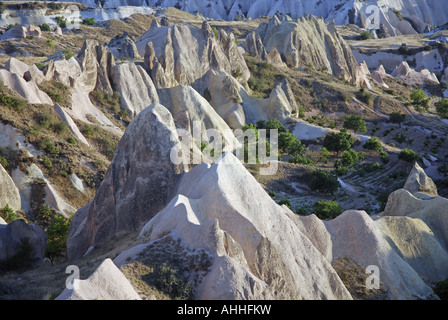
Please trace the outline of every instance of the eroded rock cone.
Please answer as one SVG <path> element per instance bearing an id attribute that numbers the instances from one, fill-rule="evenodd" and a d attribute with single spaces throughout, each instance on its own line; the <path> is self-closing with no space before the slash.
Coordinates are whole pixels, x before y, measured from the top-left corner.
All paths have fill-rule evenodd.
<path id="1" fill-rule="evenodd" d="M 180 147 L 180 143 L 171 113 L 160 104 L 154 104 L 144 110 L 131 122 L 119 144 L 111 164 L 101 184 L 93 201 L 75 214 L 70 230 L 67 249 L 69 258 L 81 257 L 88 248 L 100 244 L 117 236 L 136 231 L 154 215 L 166 206 L 175 194 L 179 180 L 182 174 L 188 167 L 182 164 L 174 164 L 171 160 L 170 155 L 173 148 Z"/>

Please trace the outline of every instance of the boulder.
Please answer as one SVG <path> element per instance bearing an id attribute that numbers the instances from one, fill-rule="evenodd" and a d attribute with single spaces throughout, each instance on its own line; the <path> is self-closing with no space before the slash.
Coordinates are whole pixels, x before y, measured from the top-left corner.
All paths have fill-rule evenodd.
<path id="1" fill-rule="evenodd" d="M 45 252 L 47 240 L 47 236 L 40 226 L 26 223 L 24 219 L 17 219 L 6 225 L 0 224 L 0 269 L 2 268 L 1 263 L 11 258 L 19 256 L 20 258 L 20 265 L 15 265 L 14 267 L 20 268 L 33 267 L 31 268 L 39 267 L 42 263 L 45 256 Z"/>
<path id="2" fill-rule="evenodd" d="M 196 299 L 351 299 L 351 296 L 328 261 L 299 229 L 293 219 L 293 214 L 284 211 L 264 190 L 233 154 L 226 153 L 212 165 L 203 163 L 197 166 L 183 176 L 179 184 L 178 193 L 166 207 L 147 223 L 140 233 L 140 239 L 147 243 L 126 251 L 116 258 L 117 264 L 127 264 L 144 257 L 145 247 L 165 240 L 169 237 L 179 242 L 186 252 L 197 252 L 202 250 L 209 256 L 209 266 L 194 290 Z"/>
<path id="3" fill-rule="evenodd" d="M 70 289 L 66 287 L 62 293 L 55 300 L 141 300 L 141 299 L 127 278 L 126 278 L 112 261 L 111 259 L 107 258 L 101 263 L 95 271 L 86 280 L 74 279 L 70 284 Z"/>
<path id="4" fill-rule="evenodd" d="M 15 185 L 13 181 L 6 170 L 5 170 L 0 163 L 0 209 L 1 209 L 8 205 L 15 211 L 21 210 L 21 199 L 19 191 Z"/>
<path id="5" fill-rule="evenodd" d="M 171 152 L 176 148 L 182 148 L 176 130 L 171 113 L 166 108 L 159 104 L 153 104 L 138 114 L 128 127 L 118 146 L 114 157 L 98 190 L 94 199 L 89 207 L 81 210 L 86 217 L 82 219 L 75 218 L 70 227 L 70 234 L 78 236 L 69 237 L 67 244 L 68 248 L 67 252 L 70 259 L 82 256 L 88 248 L 99 244 L 121 235 L 136 231 L 167 204 L 175 194 L 178 182 L 183 172 L 188 169 L 188 165 L 174 164 L 171 158 Z M 80 215 L 79 210 L 74 216 Z"/>

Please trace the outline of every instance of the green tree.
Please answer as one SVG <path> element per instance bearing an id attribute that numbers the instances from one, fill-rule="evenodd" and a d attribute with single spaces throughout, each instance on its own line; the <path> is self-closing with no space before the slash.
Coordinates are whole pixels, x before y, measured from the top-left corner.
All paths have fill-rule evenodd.
<path id="1" fill-rule="evenodd" d="M 344 118 L 343 128 L 347 129 L 351 129 L 355 131 L 356 132 L 366 133 L 367 132 L 366 123 L 361 116 L 351 115 L 350 115 Z"/>
<path id="2" fill-rule="evenodd" d="M 448 98 L 444 98 L 436 103 L 435 104 L 436 111 L 439 116 L 443 118 L 448 118 Z"/>
<path id="3" fill-rule="evenodd" d="M 325 135 L 323 142 L 323 147 L 330 151 L 339 152 L 350 149 L 354 144 L 354 140 L 352 136 L 344 129 L 337 133 L 331 132 Z"/>
<path id="4" fill-rule="evenodd" d="M 401 113 L 402 112 L 392 112 L 389 116 L 389 122 L 393 123 L 400 124 L 401 127 L 401 123 L 405 121 L 406 115 Z"/>
<path id="5" fill-rule="evenodd" d="M 379 152 L 379 153 L 383 151 L 383 148 L 381 143 L 378 138 L 374 137 L 372 137 L 364 143 L 363 148 L 369 150 L 373 150 Z"/>
<path id="6" fill-rule="evenodd" d="M 341 185 L 336 175 L 331 172 L 326 171 L 319 169 L 317 169 L 311 173 L 311 178 L 309 181 L 309 186 L 311 190 L 320 192 L 326 194 L 334 194 Z"/>
<path id="7" fill-rule="evenodd" d="M 343 152 L 341 159 L 341 164 L 346 167 L 348 167 L 358 161 L 358 154 L 355 150 L 351 149 Z"/>
<path id="8" fill-rule="evenodd" d="M 342 209 L 338 203 L 334 201 L 326 201 L 320 200 L 315 203 L 313 210 L 313 213 L 318 217 L 323 220 L 333 219 L 340 215 L 342 213 Z"/>
<path id="9" fill-rule="evenodd" d="M 48 237 L 46 251 L 46 255 L 50 260 L 53 263 L 55 259 L 61 257 L 65 256 L 67 239 L 70 225 L 70 221 L 61 216 L 54 215 L 52 223 L 49 225 L 47 233 Z"/>
<path id="10" fill-rule="evenodd" d="M 399 154 L 398 158 L 405 161 L 409 162 L 413 162 L 417 161 L 420 157 L 420 155 L 411 149 L 404 148 Z"/>
<path id="11" fill-rule="evenodd" d="M 419 89 L 411 92 L 410 99 L 413 106 L 419 111 L 423 108 L 424 109 L 427 111 L 429 107 L 429 100 L 430 100 L 426 95 L 421 89 Z"/>

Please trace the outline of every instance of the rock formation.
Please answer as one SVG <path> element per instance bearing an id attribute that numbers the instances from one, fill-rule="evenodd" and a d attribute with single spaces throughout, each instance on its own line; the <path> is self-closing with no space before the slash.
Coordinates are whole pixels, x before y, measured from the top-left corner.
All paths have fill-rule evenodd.
<path id="1" fill-rule="evenodd" d="M 70 283 L 70 289 L 66 288 L 55 300 L 142 300 L 136 292 L 129 281 L 120 271 L 110 259 L 105 259 L 95 271 L 95 272 L 86 279 L 85 280 L 75 279 Z"/>
<path id="2" fill-rule="evenodd" d="M 396 77 L 409 83 L 422 83 L 426 81 L 430 81 L 439 84 L 439 82 L 436 75 L 426 69 L 424 69 L 419 72 L 411 68 L 406 61 L 402 61 L 400 65 L 396 67 L 394 71 L 391 74 L 391 76 Z"/>
<path id="3" fill-rule="evenodd" d="M 47 240 L 47 235 L 39 226 L 27 223 L 21 219 L 17 219 L 6 225 L 0 224 L 0 249 L 0 270 L 3 262 L 4 264 L 8 259 L 16 257 L 19 255 L 23 262 L 19 267 L 37 267 L 41 265 L 45 256 L 45 252 Z"/>
<path id="4" fill-rule="evenodd" d="M 52 105 L 53 103 L 50 97 L 44 92 L 40 90 L 34 82 L 28 82 L 21 76 L 15 73 L 10 72 L 6 70 L 2 69 L 0 72 L 0 81 L 4 83 L 8 88 L 15 92 L 30 103 L 33 104 L 48 104 Z"/>
<path id="5" fill-rule="evenodd" d="M 240 74 L 240 83 L 245 83 L 249 79 L 250 73 L 243 57 L 237 47 L 233 34 L 227 34 L 222 28 L 216 35 L 208 23 L 204 22 L 201 29 L 184 25 L 164 26 L 158 27 L 154 24 L 136 43 L 140 55 L 145 57 L 145 64 L 157 88 L 164 88 L 179 85 L 190 85 L 210 70 L 225 71 L 231 74 Z"/>
<path id="6" fill-rule="evenodd" d="M 1 209 L 8 205 L 15 211 L 21 210 L 21 199 L 19 191 L 15 185 L 13 181 L 6 170 L 5 170 L 0 163 L 0 209 Z"/>
<path id="7" fill-rule="evenodd" d="M 209 71 L 205 76 L 193 85 L 201 94 L 207 98 L 216 111 L 226 122 L 230 128 L 235 129 L 241 128 L 244 124 L 255 123 L 260 120 L 269 120 L 275 118 L 281 121 L 285 121 L 292 113 L 293 109 L 297 112 L 298 107 L 291 89 L 287 80 L 285 79 L 279 82 L 271 92 L 268 98 L 262 99 L 251 96 L 237 80 L 229 74 L 225 72 L 219 72 Z"/>
<path id="8" fill-rule="evenodd" d="M 127 33 L 121 34 L 123 35 L 118 35 L 111 40 L 108 45 L 109 50 L 110 50 L 116 59 L 125 60 L 134 60 L 141 59 L 134 41 Z"/>
<path id="9" fill-rule="evenodd" d="M 195 288 L 195 299 L 352 299 L 350 295 L 329 263 L 298 228 L 292 219 L 293 214 L 287 214 L 282 207 L 275 203 L 232 153 L 227 153 L 212 165 L 202 164 L 197 166 L 183 176 L 178 189 L 178 195 L 161 211 L 145 225 L 140 234 L 141 240 L 147 240 L 149 245 L 167 237 L 180 240 L 186 250 L 205 250 L 210 257 L 210 266 Z M 117 265 L 125 265 L 131 262 L 135 256 L 142 252 L 145 245 L 121 253 L 116 259 Z M 248 199 L 258 199 L 253 202 Z"/>
<path id="10" fill-rule="evenodd" d="M 137 66 L 132 62 L 130 63 L 125 63 L 114 66 L 112 72 L 112 80 L 116 89 L 120 94 L 120 104 L 122 109 L 126 110 L 129 114 L 134 116 L 141 112 L 145 108 L 153 103 L 158 103 L 159 99 L 157 91 L 150 77 L 147 73 L 141 66 Z"/>
<path id="11" fill-rule="evenodd" d="M 189 166 L 181 164 L 174 164 L 171 160 L 172 149 L 181 147 L 171 113 L 164 107 L 158 104 L 154 104 L 141 112 L 130 124 L 120 142 L 114 157 L 102 183 L 97 191 L 95 198 L 91 203 L 77 212 L 70 228 L 68 243 L 68 254 L 70 258 L 82 256 L 89 247 L 97 245 L 117 236 L 136 231 L 167 204 L 175 194 L 180 176 Z"/>
<path id="12" fill-rule="evenodd" d="M 300 65 L 310 65 L 319 70 L 325 70 L 336 77 L 341 77 L 355 84 L 359 84 L 361 80 L 359 73 L 359 67 L 348 45 L 338 33 L 334 25 L 326 25 L 323 20 L 314 16 L 302 17 L 296 21 L 284 20 L 282 23 L 277 16 L 273 16 L 268 23 L 261 23 L 256 31 L 260 36 L 265 48 L 270 51 L 272 48 L 276 48 L 287 65 L 292 68 L 296 68 Z"/>
<path id="13" fill-rule="evenodd" d="M 180 85 L 176 87 L 159 90 L 160 103 L 170 111 L 173 117 L 181 112 L 186 111 L 190 122 L 189 125 L 190 130 L 194 128 L 195 122 L 200 124 L 201 135 L 204 142 L 209 142 L 212 137 L 206 135 L 208 129 L 212 129 L 218 131 L 224 145 L 223 151 L 232 151 L 238 146 L 238 142 L 229 126 L 227 124 L 218 114 L 212 106 L 195 90 L 189 86 Z"/>

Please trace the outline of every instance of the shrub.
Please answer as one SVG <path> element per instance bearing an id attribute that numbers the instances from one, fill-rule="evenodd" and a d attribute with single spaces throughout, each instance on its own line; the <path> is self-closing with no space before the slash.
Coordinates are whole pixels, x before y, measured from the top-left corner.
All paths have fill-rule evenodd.
<path id="1" fill-rule="evenodd" d="M 8 171 L 9 166 L 9 162 L 5 157 L 1 156 L 0 157 L 0 164 L 4 169 Z"/>
<path id="2" fill-rule="evenodd" d="M 73 137 L 69 137 L 67 140 L 67 142 L 71 144 L 72 145 L 76 145 L 77 143 L 76 139 Z"/>
<path id="3" fill-rule="evenodd" d="M 53 164 L 51 160 L 46 156 L 44 156 L 42 160 L 42 164 L 45 165 L 43 166 L 49 170 L 51 170 L 53 168 Z"/>
<path id="4" fill-rule="evenodd" d="M 212 30 L 216 39 L 217 37 L 218 39 L 219 33 L 216 27 L 214 27 L 213 25 Z"/>
<path id="5" fill-rule="evenodd" d="M 304 158 L 306 157 L 302 157 L 299 155 L 295 155 L 295 156 L 291 158 L 288 162 L 290 163 L 301 164 L 301 165 L 314 166 L 314 162 L 310 159 Z"/>
<path id="6" fill-rule="evenodd" d="M 313 213 L 318 217 L 323 220 L 333 219 L 340 215 L 342 213 L 342 209 L 338 203 L 334 201 L 326 201 L 320 200 L 315 203 L 313 210 Z"/>
<path id="7" fill-rule="evenodd" d="M 292 206 L 290 201 L 285 199 L 281 200 L 277 203 L 280 205 L 285 205 L 290 209 L 292 210 Z"/>
<path id="8" fill-rule="evenodd" d="M 19 218 L 18 217 L 18 216 L 14 210 L 7 204 L 6 206 L 1 209 L 0 210 L 0 216 L 4 219 L 6 223 L 9 223 Z"/>
<path id="9" fill-rule="evenodd" d="M 18 112 L 22 112 L 24 107 L 27 105 L 27 101 L 22 99 L 18 99 L 10 96 L 4 93 L 0 93 L 0 104 L 12 108 Z"/>
<path id="10" fill-rule="evenodd" d="M 50 48 L 54 48 L 55 44 L 54 46 L 54 41 L 51 39 L 47 39 L 47 44 Z"/>
<path id="11" fill-rule="evenodd" d="M 360 40 L 366 40 L 371 39 L 371 33 L 368 31 L 365 31 L 361 32 L 361 33 L 359 37 Z"/>
<path id="12" fill-rule="evenodd" d="M 341 164 L 346 167 L 348 167 L 358 161 L 358 155 L 356 151 L 352 149 L 351 149 L 343 152 L 343 154 L 341 158 Z"/>
<path id="13" fill-rule="evenodd" d="M 374 95 L 370 94 L 371 93 L 366 92 L 364 87 L 361 87 L 357 95 L 358 99 L 370 106 L 373 106 L 375 98 Z"/>
<path id="14" fill-rule="evenodd" d="M 67 19 L 65 17 L 61 16 L 59 16 L 55 17 L 55 18 L 60 28 L 66 28 L 67 26 Z"/>
<path id="15" fill-rule="evenodd" d="M 373 137 L 368 140 L 367 140 L 363 146 L 364 149 L 377 151 L 378 153 L 382 152 L 383 148 L 381 143 L 378 138 L 374 137 Z"/>
<path id="16" fill-rule="evenodd" d="M 347 129 L 351 129 L 358 132 L 365 133 L 367 132 L 366 125 L 366 123 L 361 116 L 351 115 L 344 118 L 344 122 L 343 127 Z"/>
<path id="17" fill-rule="evenodd" d="M 331 132 L 325 135 L 323 142 L 323 147 L 330 151 L 334 151 L 339 153 L 339 152 L 350 149 L 354 144 L 354 140 L 352 136 L 348 134 L 346 130 L 342 130 L 338 133 Z"/>
<path id="18" fill-rule="evenodd" d="M 330 172 L 319 169 L 312 172 L 311 177 L 309 184 L 311 190 L 316 191 L 327 194 L 334 194 L 341 185 L 336 175 Z"/>
<path id="19" fill-rule="evenodd" d="M 46 255 L 51 261 L 53 263 L 56 257 L 57 258 L 65 255 L 66 249 L 66 244 L 69 231 L 70 224 L 70 220 L 66 220 L 64 217 L 60 216 L 54 215 L 53 220 L 49 225 L 47 233 L 48 237 L 46 251 Z"/>
<path id="20" fill-rule="evenodd" d="M 389 122 L 393 123 L 400 124 L 405 120 L 406 116 L 406 115 L 399 112 L 392 112 L 389 116 Z"/>
<path id="21" fill-rule="evenodd" d="M 448 98 L 444 98 L 436 103 L 435 104 L 436 111 L 439 116 L 443 118 L 448 118 Z"/>
<path id="22" fill-rule="evenodd" d="M 75 56 L 75 53 L 70 49 L 66 49 L 62 51 L 64 52 L 63 53 L 66 60 L 68 60 L 74 56 Z"/>
<path id="23" fill-rule="evenodd" d="M 427 111 L 429 107 L 429 100 L 430 100 L 426 95 L 421 89 L 419 89 L 411 92 L 410 99 L 413 106 L 419 111 L 423 108 L 424 109 Z"/>
<path id="24" fill-rule="evenodd" d="M 59 152 L 57 149 L 57 148 L 54 143 L 52 143 L 49 137 L 46 137 L 40 142 L 40 146 L 41 148 L 52 156 L 54 157 L 58 157 L 59 156 Z"/>
<path id="25" fill-rule="evenodd" d="M 420 157 L 420 155 L 411 149 L 404 148 L 399 154 L 398 158 L 405 161 L 409 162 L 413 162 L 417 161 Z"/>
<path id="26" fill-rule="evenodd" d="M 95 25 L 96 21 L 95 22 L 95 18 L 84 18 L 81 23 L 81 24 L 90 26 Z"/>
<path id="27" fill-rule="evenodd" d="M 50 26 L 48 24 L 44 23 L 45 24 L 42 24 L 39 26 L 41 30 L 41 31 L 46 32 L 47 32 L 51 31 Z"/>

